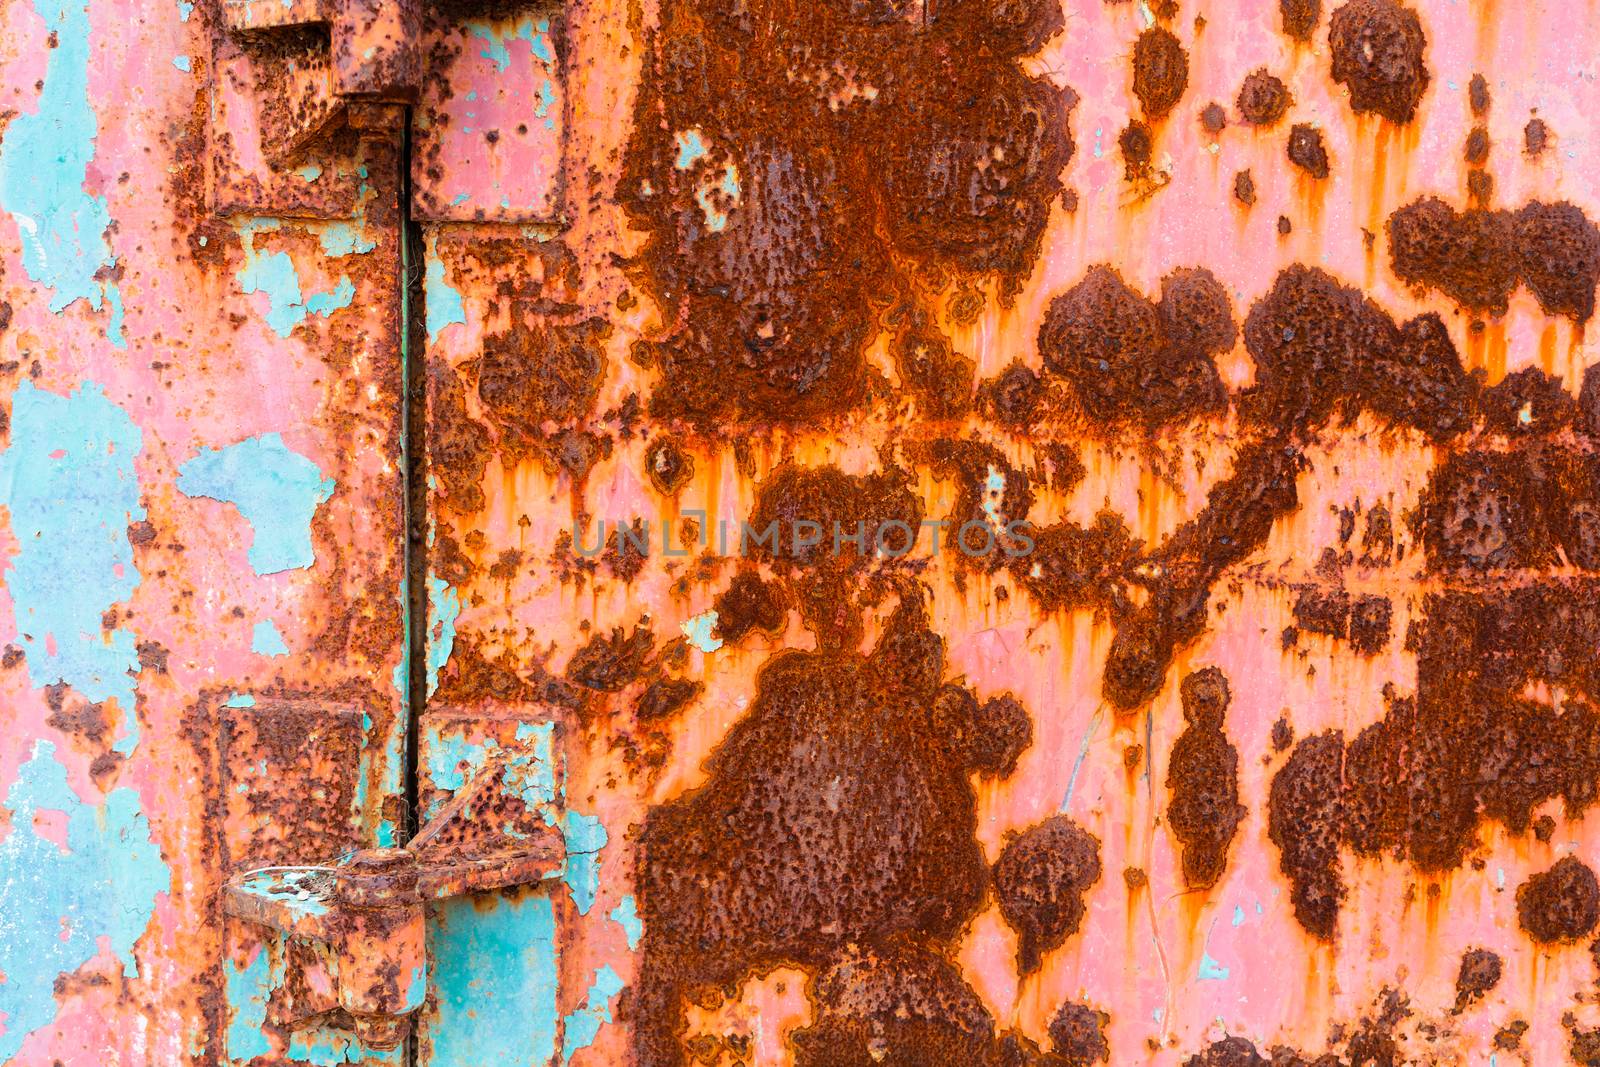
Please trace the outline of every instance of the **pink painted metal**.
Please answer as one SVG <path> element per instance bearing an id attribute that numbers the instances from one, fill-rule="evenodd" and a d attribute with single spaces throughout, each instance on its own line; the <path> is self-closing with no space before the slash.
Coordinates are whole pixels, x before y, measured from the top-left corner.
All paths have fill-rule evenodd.
<path id="1" fill-rule="evenodd" d="M 1051 1029 L 1076 1004 L 1115 1064 L 1255 1063 L 1235 1038 L 1282 1062 L 1584 1063 L 1600 1045 L 1582 884 L 1556 937 L 1538 936 L 1537 877 L 1570 855 L 1592 866 L 1597 841 L 1584 745 L 1529 740 L 1512 722 L 1572 724 L 1594 703 L 1582 658 L 1594 560 L 1581 556 L 1596 432 L 1593 336 L 1514 272 L 1503 312 L 1396 274 L 1390 217 L 1428 195 L 1464 211 L 1567 202 L 1594 220 L 1597 9 L 1582 4 L 1417 1 L 1428 81 L 1410 122 L 1353 112 L 1350 86 L 1331 78 L 1330 2 L 1307 42 L 1286 35 L 1280 5 L 1064 2 L 1061 29 L 1016 48 L 1005 35 L 1053 5 L 851 4 L 578 3 L 567 6 L 0 1 L 0 394 L 6 396 L 0 531 L 0 1064 L 565 1064 L 1085 1063 L 1099 1054 Z M 1208 267 L 1241 326 L 1295 263 L 1322 269 L 1402 324 L 1434 312 L 1471 382 L 1470 429 L 1444 440 L 1368 405 L 1294 434 L 1293 502 L 1203 589 L 1198 618 L 1136 700 L 1110 696 L 1119 637 L 1265 433 L 1250 400 L 1274 338 L 1249 330 L 1213 354 L 1223 402 L 1153 427 L 1083 417 L 1085 387 L 1040 352 L 1052 305 L 1102 263 L 1153 303 L 1176 270 Z M 1033 527 L 1091 528 L 1108 511 L 1137 544 L 1097 576 L 1129 597 L 1046 605 L 1039 574 L 924 551 L 914 571 L 813 569 L 705 550 L 756 512 L 787 470 L 832 466 L 862 480 L 897 470 L 926 517 L 999 509 L 1025 475 Z M 1278 812 L 1317 738 L 1340 731 L 1331 795 L 1364 780 L 1357 739 L 1425 704 L 1443 605 L 1473 598 L 1471 678 L 1554 649 L 1464 733 L 1405 732 L 1380 790 L 1414 797 L 1393 840 L 1356 850 L 1361 798 L 1340 799 L 1332 830 Z M 1001 856 L 1059 815 L 1094 837 L 1097 878 L 1054 872 L 1049 891 L 1082 898 L 1083 916 L 1029 968 Z M 870 787 L 964 745 L 961 714 L 998 716 L 1009 693 L 1030 723 L 1011 767 L 977 757 L 875 809 Z M 1182 684 L 1210 667 L 1227 677 L 1228 785 L 1177 817 L 1181 757 L 1216 741 Z M 1457 785 L 1470 796 L 1463 854 L 1430 867 L 1415 844 L 1438 814 L 1432 745 L 1485 753 Z M 851 401 L 793 416 L 780 358 L 802 371 L 860 316 Z M 1076 147 L 1056 175 L 1023 173 L 1047 152 L 1005 124 L 1035 111 L 962 81 L 975 70 L 989 92 L 1038 78 Z M 1135 41 L 1168 30 L 1187 57 L 1178 104 L 1160 119 L 1133 92 Z M 1076 416 L 1007 423 L 983 391 L 1017 361 Z M 937 412 L 901 339 L 926 326 L 948 346 L 959 403 Z M 1361 645 L 1344 620 L 1317 632 L 1317 596 L 1391 605 L 1382 643 Z M 1526 461 L 1511 497 L 1449 496 L 1440 469 L 1490 470 L 1499 454 Z M 1307 925 L 1300 845 L 1342 879 L 1331 937 Z M 1247 126 L 1233 103 L 1246 74 L 1280 77 L 1291 101 L 1280 123 Z M 777 615 L 732 636 L 730 588 L 748 570 L 777 592 Z M 910 854 L 923 872 L 963 871 L 948 926 L 893 864 Z M 1226 822 L 1243 806 L 1210 885 L 1186 873 L 1187 835 Z M 883 665 L 904 635 L 942 642 L 928 692 Z M 817 919 L 831 899 L 887 884 L 859 939 Z M 975 268 L 987 248 L 1054 182 L 1013 267 Z M 1555 378 L 1572 402 L 1518 393 L 1502 426 L 1493 389 L 1530 367 Z M 1515 565 L 1444 566 L 1495 557 L 1530 512 L 1554 516 Z M 648 552 L 587 556 L 599 530 L 648 522 Z M 1310 177 L 1285 152 L 1298 123 L 1321 135 L 1330 176 Z M 350 889 L 369 864 L 400 869 L 398 903 Z M 1548 596 L 1494 645 L 1489 621 L 1517 596 Z M 816 719 L 833 725 L 787 750 L 740 746 Z M 1481 798 L 1526 778 L 1538 802 L 1523 817 Z M 946 788 L 959 817 L 913 825 L 909 813 Z M 952 825 L 975 871 L 920 847 Z M 791 914 L 811 944 L 754 952 Z M 1355 370 L 1329 365 L 1309 393 L 1345 397 Z M 972 475 L 938 448 L 964 440 L 990 448 Z M 782 706 L 773 679 L 797 663 L 817 672 Z M 765 804 L 778 842 L 768 848 L 740 818 Z M 863 717 L 842 719 L 815 693 L 856 693 Z M 731 336 L 690 384 L 696 342 Z M 855 613 L 842 641 L 816 603 Z M 741 105 L 698 116 L 677 109 L 731 95 Z M 1583 243 L 1552 273 L 1584 280 Z M 903 704 L 936 725 L 894 733 Z M 1123 133 L 1138 121 L 1151 149 L 1135 160 Z M 871 776 L 840 755 L 860 736 Z M 1462 968 L 1493 953 L 1494 981 Z M 1487 161 L 1462 150 L 1481 127 Z"/>

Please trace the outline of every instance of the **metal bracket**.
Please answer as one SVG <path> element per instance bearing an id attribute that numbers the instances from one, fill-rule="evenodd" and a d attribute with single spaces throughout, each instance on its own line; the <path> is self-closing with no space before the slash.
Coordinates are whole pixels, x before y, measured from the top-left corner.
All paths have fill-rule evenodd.
<path id="1" fill-rule="evenodd" d="M 546 824 L 517 830 L 508 823 L 485 825 L 508 804 L 506 773 L 516 754 L 501 751 L 403 848 L 367 849 L 326 865 L 268 867 L 238 874 L 223 887 L 224 912 L 276 932 L 300 952 L 300 969 L 278 1022 L 287 1029 L 299 1029 L 321 1019 L 348 1025 L 368 1048 L 383 1050 L 396 1048 L 410 1032 L 412 1017 L 426 1000 L 426 903 L 473 892 L 540 883 L 561 875 L 566 852 L 559 830 Z"/>

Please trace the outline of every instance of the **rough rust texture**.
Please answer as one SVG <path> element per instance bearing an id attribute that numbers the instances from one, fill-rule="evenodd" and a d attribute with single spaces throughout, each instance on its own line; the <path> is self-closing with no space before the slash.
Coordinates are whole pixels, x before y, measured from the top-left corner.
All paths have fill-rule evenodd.
<path id="1" fill-rule="evenodd" d="M 1600 918 L 1600 884 L 1591 868 L 1574 856 L 1566 856 L 1548 870 L 1534 875 L 1518 889 L 1516 900 L 1519 925 L 1534 941 L 1542 943 L 1575 942 L 1591 934 Z"/>
<path id="2" fill-rule="evenodd" d="M 1412 285 L 1440 290 L 1468 310 L 1497 315 L 1506 313 L 1509 297 L 1518 284 L 1525 284 L 1548 314 L 1565 316 L 1584 323 L 1594 313 L 1595 289 L 1600 280 L 1600 229 L 1570 202 L 1548 205 L 1536 201 L 1515 212 L 1471 209 L 1461 213 L 1436 197 L 1428 197 L 1397 210 L 1387 222 L 1394 273 Z"/>
<path id="3" fill-rule="evenodd" d="M 1257 127 L 1269 127 L 1275 124 L 1284 116 L 1292 102 L 1291 95 L 1282 80 L 1271 74 L 1264 68 L 1259 68 L 1246 77 L 1240 88 L 1235 105 L 1246 124 Z"/>
<path id="4" fill-rule="evenodd" d="M 1056 816 L 1025 831 L 1009 842 L 997 861 L 994 872 L 995 888 L 1002 916 L 1018 935 L 1018 969 L 1024 976 L 1037 970 L 1045 953 L 1061 946 L 1079 927 L 1085 912 L 1084 894 L 1101 876 L 1098 841 L 1066 816 Z"/>
<path id="5" fill-rule="evenodd" d="M 673 326 L 647 347 L 659 376 L 649 407 L 658 418 L 682 417 L 709 428 L 726 415 L 787 422 L 839 414 L 863 401 L 863 352 L 879 329 L 875 308 L 899 300 L 930 311 L 945 272 L 997 280 L 1002 294 L 1013 293 L 1032 266 L 1072 143 L 1066 127 L 1072 93 L 1022 73 L 1016 59 L 1038 48 L 1064 25 L 1059 6 L 1035 1 L 994 6 L 951 0 L 929 6 L 926 20 L 895 17 L 889 4 L 796 9 L 768 0 L 735 8 L 703 0 L 674 0 L 664 6 L 654 38 L 620 188 L 625 209 L 650 238 L 638 267 L 642 278 Z M 929 316 L 921 337 L 901 341 L 902 373 L 918 378 L 919 351 L 952 362 Z M 703 150 L 678 167 L 690 130 Z"/>
<path id="6" fill-rule="evenodd" d="M 1503 966 L 1501 958 L 1493 952 L 1485 949 L 1471 949 L 1462 956 L 1456 981 L 1457 996 L 1454 1011 L 1459 1012 L 1469 1005 L 1479 1000 L 1497 986 L 1502 976 Z"/>
<path id="7" fill-rule="evenodd" d="M 1175 35 L 1166 27 L 1158 25 L 1146 29 L 1135 42 L 1133 53 L 1133 92 L 1140 104 L 1147 119 L 1153 121 L 1163 119 L 1180 100 L 1188 85 L 1188 55 Z"/>
<path id="8" fill-rule="evenodd" d="M 1312 125 L 1302 123 L 1293 125 L 1287 145 L 1287 152 L 1290 162 L 1314 179 L 1326 179 L 1330 173 L 1330 162 L 1321 131 Z"/>
<path id="9" fill-rule="evenodd" d="M 977 840 L 971 772 L 1005 773 L 1032 736 L 1026 713 L 1009 697 L 980 703 L 957 685 L 942 685 L 944 642 L 929 630 L 918 596 L 903 597 L 870 656 L 851 651 L 779 652 L 760 669 L 754 703 L 710 756 L 705 785 L 650 810 L 640 836 L 638 891 L 645 926 L 633 1043 L 640 1067 L 687 1062 L 679 1038 L 684 998 L 707 986 L 729 986 L 747 975 L 785 964 L 815 968 L 816 1020 L 795 1039 L 805 1063 L 924 1063 L 935 1053 L 978 1064 L 998 1054 L 990 1014 L 940 953 L 981 906 L 989 879 Z"/>
<path id="10" fill-rule="evenodd" d="M 1110 1063 L 1110 1049 L 1104 1031 L 1110 1020 L 1107 1014 L 1083 1004 L 1067 1003 L 1061 1007 L 1051 1021 L 1049 1031 L 1053 1051 L 1064 1061 L 1063 1067 L 1090 1067 L 1097 1062 Z"/>
<path id="11" fill-rule="evenodd" d="M 1223 728 L 1226 709 L 1231 699 L 1227 679 L 1218 668 L 1210 667 L 1184 678 L 1180 694 L 1186 728 L 1174 744 L 1169 758 L 1166 784 L 1172 795 L 1166 817 L 1181 846 L 1181 864 L 1186 885 L 1191 888 L 1209 888 L 1219 880 L 1226 866 L 1229 847 L 1247 811 L 1239 802 L 1237 749 L 1229 742 Z"/>
<path id="12" fill-rule="evenodd" d="M 1279 0 L 1282 31 L 1293 40 L 1301 42 L 1309 42 L 1321 18 L 1321 0 Z"/>
<path id="13" fill-rule="evenodd" d="M 1097 265 L 1071 290 L 1052 300 L 1037 340 L 1046 369 L 1066 379 L 1094 429 L 1109 435 L 1118 427 L 1131 424 L 1149 430 L 1219 412 L 1226 407 L 1226 395 L 1212 357 L 1232 347 L 1236 333 L 1227 292 L 1210 272 L 1201 268 L 1178 271 L 1164 279 L 1159 305 L 1129 287 L 1113 268 Z"/>
<path id="14" fill-rule="evenodd" d="M 1374 112 L 1395 123 L 1410 123 L 1430 78 L 1424 63 L 1426 40 L 1417 14 L 1393 0 L 1351 0 L 1331 15 L 1329 34 L 1333 79 L 1349 88 L 1351 108 L 1357 113 Z"/>

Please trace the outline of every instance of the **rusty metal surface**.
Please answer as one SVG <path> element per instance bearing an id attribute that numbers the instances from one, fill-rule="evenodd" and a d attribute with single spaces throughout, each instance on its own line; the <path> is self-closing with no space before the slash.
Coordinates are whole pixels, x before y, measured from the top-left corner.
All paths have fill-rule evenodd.
<path id="1" fill-rule="evenodd" d="M 1590 186 L 1593 10 L 1542 4 L 857 4 L 665 2 L 568 8 L 562 194 L 571 228 L 542 241 L 509 227 L 425 227 L 432 609 L 423 749 L 447 753 L 509 720 L 562 724 L 568 816 L 597 819 L 598 862 L 556 900 L 558 990 L 529 994 L 560 1040 L 493 1045 L 516 1062 L 611 1064 L 1557 1063 L 1593 1057 L 1594 785 L 1596 386 L 1588 324 L 1600 253 Z M 950 522 L 903 560 L 826 542 L 829 523 Z M 738 552 L 740 522 L 822 525 L 821 547 Z M 993 530 L 995 551 L 973 559 L 949 543 L 969 520 Z M 459 1048 L 428 1048 L 425 1063 L 471 1063 Z"/>
<path id="2" fill-rule="evenodd" d="M 1600 373 L 1589 328 L 1600 264 L 1593 6 L 1472 0 L 1216 3 L 585 0 L 570 5 L 0 0 L 0 503 L 0 715 L 0 1064 L 586 1064 L 591 1066 L 1600 1063 L 1594 802 L 1600 795 Z M 374 846 L 418 876 L 395 931 L 328 919 L 373 898 L 250 869 L 339 870 Z"/>
<path id="3" fill-rule="evenodd" d="M 22 0 L 0 11 L 0 366 L 4 424 L 0 716 L 0 1063 L 140 1065 L 272 1061 L 287 1055 L 289 1038 L 251 1015 L 270 994 L 271 950 L 222 910 L 221 886 L 239 867 L 323 855 L 394 837 L 403 823 L 404 655 L 398 160 L 395 145 L 354 142 L 271 181 L 305 190 L 276 203 L 245 175 L 219 189 L 209 146 L 234 134 L 260 160 L 254 117 L 229 110 L 213 138 L 218 82 L 211 41 L 226 42 L 219 8 L 186 4 L 93 5 Z"/>

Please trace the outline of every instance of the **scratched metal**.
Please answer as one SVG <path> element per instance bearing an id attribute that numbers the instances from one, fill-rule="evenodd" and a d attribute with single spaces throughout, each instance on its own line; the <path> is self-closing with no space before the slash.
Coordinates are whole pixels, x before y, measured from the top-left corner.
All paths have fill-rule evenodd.
<path id="1" fill-rule="evenodd" d="M 5 384 L 0 806 L 0 1063 L 547 1065 L 1598 1063 L 1596 837 L 1600 371 L 1588 324 L 1599 267 L 1594 9 L 1538 2 L 928 3 L 434 5 L 413 25 L 393 6 L 0 1 L 0 364 Z M 356 848 L 403 844 L 406 729 L 415 730 L 417 823 L 461 809 L 506 838 L 559 834 L 565 854 L 540 885 L 448 898 L 428 906 L 426 984 L 411 1050 L 364 1050 L 335 1017 L 291 1027 L 297 1005 L 332 1003 L 341 961 L 224 913 L 224 881 L 247 867 L 329 865 Z M 923 542 L 902 562 L 848 550 L 736 557 L 740 521 L 1028 520 L 1032 550 L 987 564 Z M 402 351 L 420 358 L 426 515 L 414 517 L 427 603 L 414 675 L 406 659 Z M 254 54 L 227 19 L 267 34 L 278 21 L 333 21 L 343 52 L 307 35 Z M 599 529 L 638 518 L 650 549 L 588 556 Z M 518 769 L 492 805 L 450 806 L 504 758 Z M 418 225 L 408 294 L 401 265 L 404 218 Z M 401 58 L 367 70 L 364 33 Z M 409 161 L 394 108 L 412 100 Z"/>

